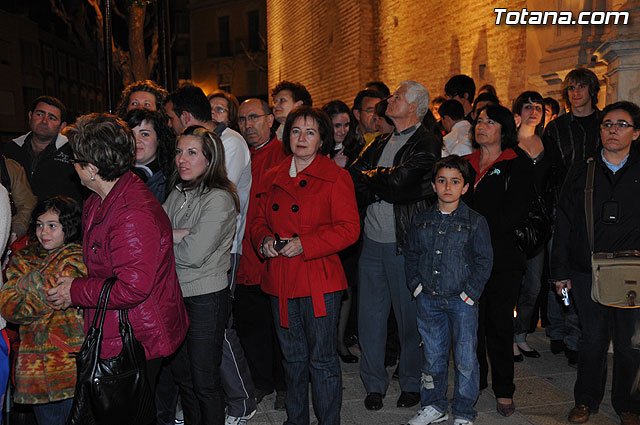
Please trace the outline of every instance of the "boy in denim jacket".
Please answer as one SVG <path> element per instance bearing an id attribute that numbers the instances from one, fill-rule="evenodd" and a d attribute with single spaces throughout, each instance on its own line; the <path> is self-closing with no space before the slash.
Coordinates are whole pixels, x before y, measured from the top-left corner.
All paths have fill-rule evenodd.
<path id="1" fill-rule="evenodd" d="M 479 394 L 479 364 L 476 357 L 478 316 L 477 302 L 491 273 L 493 256 L 488 225 L 484 217 L 467 206 L 460 198 L 469 189 L 470 167 L 467 161 L 456 155 L 452 155 L 439 160 L 434 167 L 432 186 L 438 197 L 438 202 L 428 209 L 416 215 L 409 230 L 409 247 L 405 261 L 407 284 L 417 302 L 418 327 L 423 343 L 424 362 L 422 370 L 421 409 L 407 424 L 412 425 L 422 425 L 446 421 L 448 417 L 448 402 L 446 395 L 448 380 L 447 371 L 451 334 L 456 368 L 453 410 L 456 425 L 473 424 L 477 413 L 473 406 Z"/>

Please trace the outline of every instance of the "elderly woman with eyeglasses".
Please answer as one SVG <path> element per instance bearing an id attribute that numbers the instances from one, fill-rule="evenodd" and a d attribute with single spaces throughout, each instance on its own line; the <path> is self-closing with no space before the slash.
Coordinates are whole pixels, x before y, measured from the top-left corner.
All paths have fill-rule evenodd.
<path id="1" fill-rule="evenodd" d="M 73 151 L 75 169 L 83 185 L 94 192 L 83 204 L 83 258 L 88 270 L 88 278 L 59 277 L 57 286 L 47 291 L 47 300 L 54 309 L 65 309 L 71 306 L 84 307 L 85 333 L 94 317 L 99 296 L 105 280 L 111 277 L 118 278 L 111 290 L 104 326 L 101 354 L 103 358 L 115 357 L 122 350 L 118 311 L 126 308 L 135 336 L 144 345 L 149 383 L 153 390 L 163 358 L 172 355 L 183 341 L 187 332 L 188 319 L 176 273 L 171 224 L 160 204 L 142 181 L 130 171 L 135 161 L 136 144 L 132 132 L 122 120 L 110 114 L 91 114 L 80 117 L 75 125 L 67 132 Z"/>

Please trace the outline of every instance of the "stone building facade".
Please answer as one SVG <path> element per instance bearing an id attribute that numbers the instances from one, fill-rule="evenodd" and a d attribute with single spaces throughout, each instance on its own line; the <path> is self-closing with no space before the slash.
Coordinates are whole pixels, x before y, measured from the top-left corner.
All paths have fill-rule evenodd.
<path id="1" fill-rule="evenodd" d="M 640 0 L 523 0 L 506 2 L 502 5 L 483 1 L 461 0 L 453 2 L 446 0 L 267 0 L 268 83 L 271 88 L 281 79 L 304 82 L 318 106 L 332 99 L 340 99 L 350 104 L 358 91 L 370 80 L 383 80 L 391 87 L 404 79 L 412 79 L 423 83 L 433 96 L 443 94 L 445 83 L 450 76 L 460 73 L 472 76 L 478 87 L 487 83 L 495 86 L 502 103 L 508 106 L 523 90 L 536 90 L 559 99 L 561 81 L 570 70 L 579 66 L 589 67 L 599 76 L 602 88 L 599 104 L 624 99 L 640 103 Z M 577 17 L 581 11 L 624 11 L 630 13 L 627 25 L 506 25 L 504 20 L 497 26 L 495 7 L 503 7 L 510 11 L 570 11 Z"/>

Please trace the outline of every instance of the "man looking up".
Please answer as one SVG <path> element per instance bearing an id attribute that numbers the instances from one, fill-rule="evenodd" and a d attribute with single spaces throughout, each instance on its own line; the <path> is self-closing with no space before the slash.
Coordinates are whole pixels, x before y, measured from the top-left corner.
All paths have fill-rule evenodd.
<path id="1" fill-rule="evenodd" d="M 381 410 L 389 381 L 384 362 L 387 318 L 392 307 L 396 316 L 401 349 L 399 368 L 400 396 L 397 402 L 397 407 L 411 407 L 420 402 L 420 373 L 421 357 L 416 320 L 416 304 L 413 300 L 405 279 L 404 257 L 407 247 L 407 234 L 414 215 L 424 210 L 436 200 L 430 182 L 434 163 L 440 158 L 441 144 L 434 134 L 425 130 L 421 123 L 429 108 L 429 95 L 427 89 L 417 82 L 403 81 L 389 99 L 386 114 L 394 123 L 394 133 L 378 137 L 368 145 L 350 168 L 360 209 L 365 212 L 363 245 L 359 265 L 359 307 L 358 324 L 362 355 L 360 374 L 366 390 L 365 407 L 370 410 Z"/>

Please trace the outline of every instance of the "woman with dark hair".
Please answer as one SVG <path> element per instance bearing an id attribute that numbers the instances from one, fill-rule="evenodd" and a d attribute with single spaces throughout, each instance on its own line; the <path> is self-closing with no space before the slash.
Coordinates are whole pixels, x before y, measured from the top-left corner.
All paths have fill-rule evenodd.
<path id="1" fill-rule="evenodd" d="M 280 165 L 269 170 L 264 179 L 267 184 L 257 190 L 255 215 L 250 233 L 252 243 L 267 261 L 267 267 L 262 282 L 262 290 L 270 295 L 274 321 L 281 347 L 288 391 L 286 396 L 287 424 L 309 424 L 308 382 L 310 375 L 315 415 L 321 424 L 339 424 L 342 393 L 340 364 L 337 353 L 337 323 L 342 293 L 347 287 L 347 281 L 337 254 L 357 240 L 359 233 L 359 219 L 352 180 L 348 172 L 337 165 L 327 157 L 334 139 L 331 119 L 318 108 L 300 107 L 289 112 L 284 127 L 284 149 L 289 155 Z"/>
<path id="2" fill-rule="evenodd" d="M 224 148 L 218 135 L 200 126 L 189 126 L 179 137 L 175 153 L 175 170 L 171 180 L 172 191 L 163 205 L 172 225 L 176 268 L 190 323 L 185 343 L 171 362 L 174 377 L 181 389 L 181 401 L 186 423 L 194 423 L 211 424 L 222 424 L 225 420 L 225 405 L 220 370 L 224 332 L 229 312 L 230 294 L 228 286 L 227 273 L 231 265 L 230 252 L 235 232 L 239 200 L 234 186 L 227 177 Z"/>
<path id="3" fill-rule="evenodd" d="M 357 123 L 349 107 L 343 102 L 339 100 L 335 100 L 323 105 L 322 110 L 330 117 L 333 127 L 333 143 L 330 156 L 339 167 L 345 168 L 352 164 L 357 158 L 363 146 L 360 142 L 364 140 L 356 136 Z M 338 325 L 338 338 L 337 343 L 338 353 L 342 361 L 346 363 L 358 363 L 358 357 L 352 354 L 345 342 L 345 335 L 351 310 L 352 300 L 352 287 L 357 285 L 357 267 L 360 248 L 360 243 L 355 243 L 339 253 L 344 272 L 347 278 L 348 287 L 344 294 L 341 304 Z"/>
<path id="4" fill-rule="evenodd" d="M 171 224 L 161 206 L 141 180 L 130 171 L 135 161 L 135 139 L 132 132 L 122 120 L 110 114 L 91 114 L 80 117 L 77 122 L 67 133 L 74 153 L 73 163 L 83 185 L 94 192 L 84 203 L 83 216 L 83 258 L 88 270 L 88 278 L 59 277 L 57 286 L 47 292 L 47 301 L 55 310 L 63 310 L 72 305 L 84 308 L 85 332 L 93 319 L 101 290 L 106 279 L 113 277 L 117 278 L 111 289 L 108 307 L 104 320 L 101 356 L 107 358 L 117 355 L 122 349 L 118 311 L 126 308 L 135 335 L 145 349 L 147 373 L 150 386 L 154 391 L 157 377 L 163 359 L 176 351 L 186 335 L 188 319 L 175 269 Z"/>
<path id="5" fill-rule="evenodd" d="M 349 107 L 343 102 L 339 100 L 335 100 L 323 105 L 322 110 L 330 117 L 333 127 L 333 143 L 329 156 L 342 168 L 346 168 L 354 162 L 363 147 L 359 139 L 356 135 L 356 131 L 357 123 Z"/>
<path id="6" fill-rule="evenodd" d="M 140 80 L 129 85 L 122 91 L 120 101 L 116 109 L 118 116 L 122 118 L 129 111 L 133 109 L 163 110 L 164 106 L 165 100 L 168 95 L 167 91 L 161 87 L 155 82 L 151 80 Z"/>
<path id="7" fill-rule="evenodd" d="M 546 155 L 541 137 L 544 130 L 545 116 L 544 100 L 539 93 L 532 91 L 525 91 L 514 101 L 512 111 L 518 123 L 518 146 L 528 158 L 534 167 L 534 182 L 536 193 L 542 196 L 546 206 L 551 207 L 549 203 L 553 197 L 547 196 L 548 192 L 547 182 L 551 166 L 550 156 Z M 514 361 L 518 362 L 523 361 L 523 356 L 534 358 L 541 357 L 538 352 L 527 344 L 526 337 L 531 326 L 532 318 L 536 310 L 536 302 L 540 291 L 545 252 L 544 247 L 527 260 L 525 274 L 523 278 L 516 308 L 517 314 L 514 320 L 514 340 L 513 347 Z"/>
<path id="8" fill-rule="evenodd" d="M 488 371 L 487 354 L 491 363 L 492 387 L 497 400 L 497 411 L 504 416 L 510 416 L 515 410 L 513 395 L 515 390 L 512 346 L 513 340 L 513 313 L 526 264 L 526 256 L 518 248 L 514 229 L 524 222 L 534 196 L 533 177 L 533 168 L 530 160 L 523 151 L 517 148 L 517 134 L 513 116 L 507 108 L 497 105 L 488 105 L 480 111 L 473 133 L 473 143 L 478 149 L 467 157 L 475 173 L 473 198 L 470 206 L 486 218 L 490 229 L 494 261 L 492 272 L 479 301 L 478 358 L 480 365 L 480 389 L 486 388 Z"/>
<path id="9" fill-rule="evenodd" d="M 222 91 L 217 91 L 207 96 L 211 106 L 212 114 L 212 120 L 217 124 L 223 123 L 227 125 L 227 127 L 239 132 L 238 121 L 238 117 L 239 103 L 237 99 L 233 94 Z"/>
<path id="10" fill-rule="evenodd" d="M 174 134 L 167 124 L 167 118 L 162 112 L 145 109 L 135 109 L 130 111 L 125 115 L 124 119 L 136 137 L 136 151 L 135 166 L 138 174 L 160 203 L 164 202 L 167 193 L 166 186 L 167 176 L 171 176 L 173 165 L 173 158 L 175 146 L 175 138 Z"/>
<path id="11" fill-rule="evenodd" d="M 39 203 L 33 211 L 30 236 L 35 243 L 22 248 L 14 254 L 6 271 L 7 281 L 0 292 L 0 307 L 3 317 L 11 322 L 19 325 L 20 343 L 15 369 L 15 391 L 13 401 L 24 404 L 32 404 L 37 423 L 41 425 L 64 425 L 71 409 L 76 383 L 76 361 L 62 348 L 66 345 L 70 351 L 79 351 L 84 338 L 82 313 L 75 309 L 54 310 L 45 300 L 47 290 L 55 286 L 58 276 L 82 277 L 86 275 L 86 268 L 82 261 L 82 248 L 79 242 L 81 235 L 81 208 L 73 198 L 55 197 Z"/>

